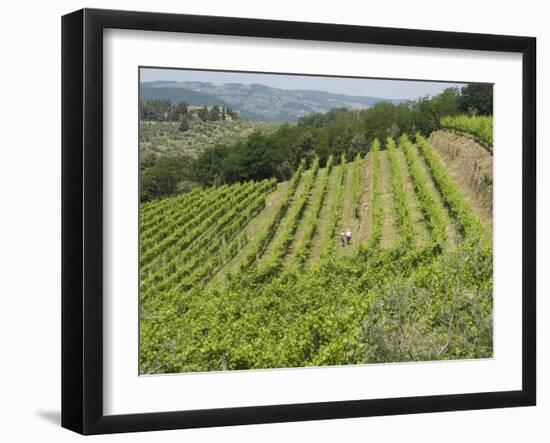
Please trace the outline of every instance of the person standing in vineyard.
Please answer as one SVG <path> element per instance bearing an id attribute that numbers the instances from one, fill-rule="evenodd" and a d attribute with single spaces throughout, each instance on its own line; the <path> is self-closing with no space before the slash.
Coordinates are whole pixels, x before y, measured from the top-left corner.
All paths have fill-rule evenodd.
<path id="1" fill-rule="evenodd" d="M 346 242 L 349 246 L 351 243 L 351 237 L 352 235 L 351 230 L 349 227 L 345 233 L 346 241 Z"/>
<path id="2" fill-rule="evenodd" d="M 340 235 L 341 246 L 344 247 L 346 243 L 346 235 L 344 231 L 342 231 Z"/>

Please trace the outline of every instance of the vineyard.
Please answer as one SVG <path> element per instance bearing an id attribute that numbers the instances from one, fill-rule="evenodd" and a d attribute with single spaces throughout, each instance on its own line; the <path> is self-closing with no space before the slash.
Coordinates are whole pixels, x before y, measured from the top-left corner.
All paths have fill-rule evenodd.
<path id="1" fill-rule="evenodd" d="M 317 157 L 308 164 L 303 160 L 289 181 L 281 183 L 271 180 L 219 186 L 141 204 L 140 215 L 140 370 L 143 374 L 452 359 L 492 357 L 492 221 L 483 217 L 461 182 L 456 180 L 444 156 L 419 134 L 413 140 L 405 135 L 396 140 L 375 141 L 366 157 L 329 157 L 323 165 Z M 349 244 L 341 238 L 341 232 L 349 230 L 352 234 Z"/>

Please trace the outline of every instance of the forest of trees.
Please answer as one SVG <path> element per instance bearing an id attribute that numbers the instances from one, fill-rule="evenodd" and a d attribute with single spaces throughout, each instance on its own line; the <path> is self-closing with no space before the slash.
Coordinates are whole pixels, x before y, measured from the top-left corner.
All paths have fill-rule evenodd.
<path id="1" fill-rule="evenodd" d="M 441 117 L 466 113 L 473 115 L 492 115 L 492 85 L 470 84 L 461 89 L 449 88 L 438 95 L 398 104 L 380 102 L 365 110 L 334 109 L 324 114 L 313 114 L 303 117 L 295 124 L 284 124 L 272 133 L 255 132 L 240 142 L 230 145 L 218 145 L 204 151 L 197 159 L 173 157 L 142 165 L 141 197 L 143 201 L 184 191 L 198 185 L 207 186 L 275 177 L 280 182 L 290 178 L 303 158 L 309 162 L 318 155 L 322 166 L 331 155 L 338 157 L 344 152 L 347 158 L 354 158 L 357 153 L 366 153 L 374 139 L 397 138 L 403 133 L 413 135 L 419 132 L 426 136 L 440 127 Z M 141 105 L 141 114 L 150 119 L 154 116 L 167 116 L 181 122 L 183 109 L 180 105 L 169 106 L 160 99 Z M 216 107 L 209 109 L 199 110 L 199 118 L 219 119 L 222 111 Z"/>

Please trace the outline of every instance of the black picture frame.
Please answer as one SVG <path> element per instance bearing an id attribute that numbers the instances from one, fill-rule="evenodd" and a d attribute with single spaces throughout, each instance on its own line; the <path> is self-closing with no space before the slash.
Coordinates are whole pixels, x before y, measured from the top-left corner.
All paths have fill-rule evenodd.
<path id="1" fill-rule="evenodd" d="M 82 434 L 95 434 L 294 421 L 525 406 L 536 405 L 536 38 L 525 37 L 370 27 L 207 16 L 83 9 L 64 16 L 62 20 L 62 426 Z M 103 88 L 103 30 L 108 28 L 325 41 L 508 52 L 522 54 L 523 73 L 522 124 L 523 189 L 522 276 L 522 389 L 517 391 L 491 392 L 298 404 L 289 404 L 122 415 L 103 415 L 103 301 L 102 296 L 103 270 L 102 185 L 103 169 Z"/>

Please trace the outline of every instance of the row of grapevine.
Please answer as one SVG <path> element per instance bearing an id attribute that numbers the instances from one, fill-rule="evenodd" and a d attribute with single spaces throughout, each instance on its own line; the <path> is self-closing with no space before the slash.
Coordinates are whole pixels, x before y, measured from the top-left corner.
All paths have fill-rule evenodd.
<path id="1" fill-rule="evenodd" d="M 493 116 L 479 116 L 459 115 L 442 117 L 440 123 L 442 127 L 448 129 L 469 134 L 475 137 L 479 141 L 492 151 L 493 147 Z"/>
<path id="2" fill-rule="evenodd" d="M 479 239 L 483 233 L 484 229 L 483 225 L 479 217 L 466 200 L 454 181 L 449 175 L 446 168 L 441 162 L 425 138 L 418 134 L 416 136 L 417 145 L 424 158 L 433 177 L 436 185 L 445 201 L 449 207 L 453 216 L 459 223 L 466 238 L 474 240 Z"/>
<path id="3" fill-rule="evenodd" d="M 399 146 L 404 152 L 406 161 L 414 184 L 415 190 L 421 205 L 422 211 L 427 220 L 431 238 L 432 246 L 442 249 L 446 239 L 446 231 L 445 216 L 443 208 L 439 203 L 435 194 L 428 186 L 429 177 L 427 177 L 421 165 L 416 148 L 412 144 L 406 135 L 401 136 Z"/>
<path id="4" fill-rule="evenodd" d="M 386 147 L 387 148 L 391 174 L 392 185 L 394 196 L 394 210 L 398 223 L 400 235 L 399 240 L 403 246 L 407 246 L 411 244 L 414 234 L 410 212 L 407 201 L 404 184 L 397 158 L 395 142 L 390 136 L 386 142 Z"/>
<path id="5" fill-rule="evenodd" d="M 383 213 L 381 197 L 381 187 L 380 172 L 381 168 L 380 161 L 380 143 L 378 139 L 374 139 L 371 149 L 372 153 L 372 186 L 371 209 L 371 221 L 372 225 L 367 247 L 372 248 L 378 247 L 382 234 Z"/>
<path id="6" fill-rule="evenodd" d="M 312 191 L 317 179 L 319 168 L 319 158 L 316 157 L 314 161 L 307 181 L 303 191 L 295 204 L 294 212 L 285 227 L 285 230 L 274 247 L 273 252 L 268 262 L 261 268 L 260 273 L 273 274 L 280 270 L 284 258 L 288 252 L 293 240 L 306 208 L 309 202 Z"/>
<path id="7" fill-rule="evenodd" d="M 243 261 L 240 266 L 240 270 L 244 271 L 256 265 L 258 261 L 264 253 L 267 246 L 272 239 L 282 219 L 286 213 L 289 207 L 293 197 L 302 177 L 302 174 L 305 167 L 305 160 L 302 161 L 293 176 L 290 182 L 288 191 L 284 199 L 280 204 L 267 226 Z"/>
<path id="8" fill-rule="evenodd" d="M 337 182 L 336 193 L 331 212 L 326 241 L 322 256 L 329 256 L 333 254 L 337 243 L 335 240 L 336 233 L 340 223 L 342 215 L 342 210 L 346 177 L 347 169 L 345 153 L 342 153 L 340 160 L 338 181 Z"/>
<path id="9" fill-rule="evenodd" d="M 297 251 L 295 257 L 295 262 L 298 267 L 302 268 L 309 256 L 315 235 L 316 234 L 320 216 L 327 194 L 329 185 L 330 175 L 332 171 L 334 160 L 333 156 L 331 155 L 328 160 L 325 167 L 320 192 L 316 200 L 313 204 L 312 210 L 307 221 L 307 230 L 301 245 Z"/>
<path id="10" fill-rule="evenodd" d="M 363 163 L 359 152 L 354 159 L 353 168 L 353 214 L 356 219 L 360 219 L 361 209 L 362 183 Z"/>

